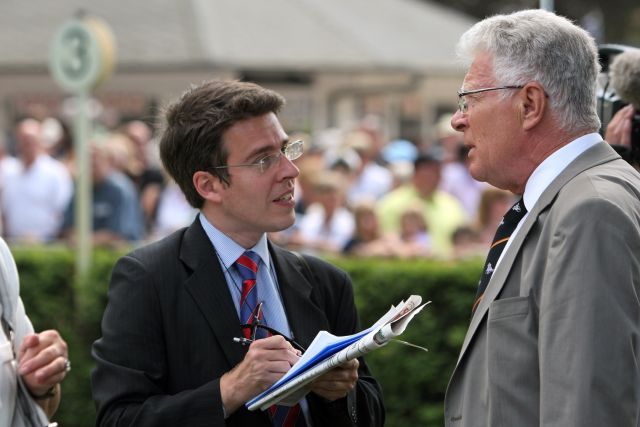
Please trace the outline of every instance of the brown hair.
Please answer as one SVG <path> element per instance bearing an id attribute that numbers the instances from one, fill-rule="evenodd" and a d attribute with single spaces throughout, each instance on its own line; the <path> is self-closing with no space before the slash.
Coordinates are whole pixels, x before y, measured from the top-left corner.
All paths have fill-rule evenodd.
<path id="1" fill-rule="evenodd" d="M 193 186 L 192 177 L 198 171 L 207 171 L 215 175 L 228 186 L 230 178 L 227 169 L 213 169 L 212 166 L 225 166 L 228 155 L 223 144 L 222 137 L 224 132 L 238 122 L 251 118 L 261 116 L 272 112 L 277 114 L 285 102 L 284 98 L 275 92 L 251 83 L 235 81 L 209 81 L 200 85 L 192 87 L 177 100 L 166 108 L 159 147 L 162 162 L 166 170 L 180 187 L 189 203 L 196 208 L 201 208 L 204 201 Z"/>

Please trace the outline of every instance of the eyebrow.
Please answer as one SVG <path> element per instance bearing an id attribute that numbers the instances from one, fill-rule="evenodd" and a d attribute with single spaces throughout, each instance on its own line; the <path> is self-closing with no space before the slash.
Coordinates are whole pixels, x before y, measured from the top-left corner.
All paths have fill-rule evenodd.
<path id="1" fill-rule="evenodd" d="M 247 155 L 244 161 L 249 161 L 252 159 L 256 159 L 262 155 L 271 153 L 273 150 L 273 145 L 265 145 L 254 150 Z M 281 144 L 278 150 L 282 150 L 290 142 L 289 138 L 281 140 Z"/>

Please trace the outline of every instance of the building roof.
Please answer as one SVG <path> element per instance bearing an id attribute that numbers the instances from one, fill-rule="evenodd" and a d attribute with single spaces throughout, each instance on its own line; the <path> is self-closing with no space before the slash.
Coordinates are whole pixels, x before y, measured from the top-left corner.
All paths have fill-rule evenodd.
<path id="1" fill-rule="evenodd" d="M 432 3 L 415 0 L 127 0 L 3 0 L 0 6 L 0 72 L 40 72 L 47 67 L 51 39 L 57 29 L 80 9 L 109 23 L 116 36 L 119 70 L 183 69 L 209 67 L 240 69 L 306 71 L 367 69 L 371 68 L 425 72 L 447 70 L 455 66 L 454 45 L 461 34 L 473 24 L 474 20 L 457 12 Z"/>

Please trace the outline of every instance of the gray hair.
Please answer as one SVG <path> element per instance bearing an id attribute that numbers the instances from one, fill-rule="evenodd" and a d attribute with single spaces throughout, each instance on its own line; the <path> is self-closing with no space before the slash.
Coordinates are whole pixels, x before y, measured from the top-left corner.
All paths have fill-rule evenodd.
<path id="1" fill-rule="evenodd" d="M 545 10 L 536 9 L 522 11 L 507 15 L 497 15 L 480 21 L 462 35 L 456 50 L 458 55 L 468 68 L 477 54 L 483 52 L 492 55 L 494 74 L 498 85 L 524 85 L 529 82 L 536 81 L 542 85 L 549 98 L 550 108 L 560 128 L 567 132 L 596 132 L 600 126 L 596 104 L 596 82 L 600 67 L 597 47 L 593 37 L 567 19 Z"/>

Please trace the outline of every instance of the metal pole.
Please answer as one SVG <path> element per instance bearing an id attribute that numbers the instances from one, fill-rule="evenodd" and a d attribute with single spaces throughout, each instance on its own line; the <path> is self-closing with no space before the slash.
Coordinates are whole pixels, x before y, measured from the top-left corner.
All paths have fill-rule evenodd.
<path id="1" fill-rule="evenodd" d="M 91 264 L 92 246 L 92 183 L 89 134 L 88 101 L 88 93 L 85 89 L 77 93 L 76 102 L 76 113 L 74 123 L 74 144 L 76 156 L 77 167 L 75 209 L 76 244 L 77 254 L 76 261 L 77 271 L 81 277 L 88 271 Z"/>
<path id="2" fill-rule="evenodd" d="M 540 9 L 543 9 L 552 12 L 554 12 L 554 0 L 540 0 Z"/>
<path id="3" fill-rule="evenodd" d="M 114 37 L 108 25 L 103 21 L 95 17 L 87 16 L 83 13 L 78 13 L 76 17 L 60 27 L 53 38 L 49 63 L 52 76 L 63 89 L 76 95 L 75 114 L 73 125 L 74 147 L 77 165 L 74 214 L 75 218 L 75 233 L 77 254 L 76 259 L 76 271 L 79 276 L 86 275 L 91 265 L 93 220 L 92 209 L 92 185 L 90 136 L 89 97 L 90 91 L 109 77 L 113 70 L 116 56 Z"/>

